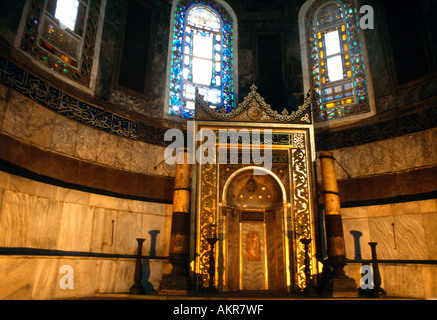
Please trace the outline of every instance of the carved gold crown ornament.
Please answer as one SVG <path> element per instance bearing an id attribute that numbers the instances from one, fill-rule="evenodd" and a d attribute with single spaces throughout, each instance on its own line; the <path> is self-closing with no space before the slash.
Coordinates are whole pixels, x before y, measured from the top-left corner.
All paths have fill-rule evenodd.
<path id="1" fill-rule="evenodd" d="M 310 114 L 313 97 L 312 90 L 308 92 L 303 104 L 295 111 L 290 112 L 284 108 L 281 114 L 272 109 L 270 105 L 266 103 L 263 97 L 257 92 L 257 88 L 254 83 L 250 88 L 251 90 L 241 103 L 238 104 L 238 107 L 229 112 L 222 106 L 215 107 L 210 105 L 198 91 L 196 87 L 196 119 L 202 120 L 209 117 L 214 119 L 223 120 L 253 121 L 282 122 L 297 122 L 311 124 L 311 119 Z"/>

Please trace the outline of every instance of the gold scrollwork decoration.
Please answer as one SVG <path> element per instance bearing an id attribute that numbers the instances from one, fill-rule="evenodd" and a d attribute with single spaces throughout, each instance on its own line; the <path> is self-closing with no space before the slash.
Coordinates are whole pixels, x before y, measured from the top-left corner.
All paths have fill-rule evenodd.
<path id="1" fill-rule="evenodd" d="M 241 103 L 239 103 L 237 108 L 229 112 L 223 107 L 219 109 L 213 108 L 204 100 L 203 96 L 199 94 L 196 88 L 196 104 L 200 107 L 209 115 L 220 120 L 228 120 L 234 118 L 249 106 L 253 108 L 254 105 L 258 105 L 265 111 L 259 118 L 267 119 L 269 115 L 273 119 L 283 122 L 292 121 L 303 115 L 305 111 L 310 108 L 312 100 L 312 90 L 309 91 L 306 98 L 301 106 L 299 106 L 297 110 L 290 113 L 285 108 L 281 114 L 272 109 L 270 105 L 266 103 L 264 99 L 257 91 L 258 88 L 253 84 L 250 88 L 251 90 Z M 250 119 L 252 117 L 248 115 Z M 306 122 L 306 119 L 302 120 Z"/>
<path id="2" fill-rule="evenodd" d="M 210 235 L 210 228 L 211 224 L 217 224 L 216 212 L 217 208 L 217 202 L 216 198 L 217 188 L 217 178 L 216 165 L 207 163 L 201 166 L 201 187 L 200 196 L 202 205 L 200 209 L 199 222 L 200 226 L 199 244 L 199 269 L 201 285 L 203 289 L 207 288 L 209 283 L 209 265 L 210 267 L 209 258 L 211 248 L 207 240 Z"/>
<path id="3" fill-rule="evenodd" d="M 306 287 L 305 264 L 305 249 L 301 242 L 301 239 L 311 238 L 311 226 L 308 175 L 307 166 L 307 156 L 304 148 L 300 149 L 294 149 L 292 155 L 292 177 L 294 186 L 293 191 L 294 217 L 294 229 L 296 248 L 296 277 L 298 290 L 302 291 Z M 309 247 L 309 256 L 312 257 L 311 247 Z"/>

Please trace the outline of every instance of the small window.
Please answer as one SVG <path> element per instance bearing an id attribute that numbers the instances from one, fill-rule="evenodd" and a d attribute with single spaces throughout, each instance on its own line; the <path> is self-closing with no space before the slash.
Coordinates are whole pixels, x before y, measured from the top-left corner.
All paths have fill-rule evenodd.
<path id="1" fill-rule="evenodd" d="M 121 50 L 120 55 L 118 75 L 118 85 L 122 87 L 143 95 L 150 93 L 151 82 L 152 82 L 150 74 L 151 57 L 153 54 L 153 31 L 152 33 L 154 14 L 154 8 L 136 0 L 131 0 L 127 2 L 125 14 L 125 25 L 123 37 L 120 47 Z"/>
<path id="2" fill-rule="evenodd" d="M 85 22 L 85 17 L 88 10 L 88 0 L 83 1 L 75 0 L 48 0 L 46 7 L 45 14 L 42 21 L 43 29 L 39 36 L 39 46 L 50 53 L 61 59 L 61 63 L 67 64 L 75 68 L 79 68 L 81 51 L 83 45 L 82 40 Z"/>
<path id="3" fill-rule="evenodd" d="M 102 0 L 49 0 L 43 1 L 29 0 L 30 4 L 27 18 L 25 24 L 23 37 L 21 43 L 21 48 L 38 60 L 44 63 L 51 69 L 81 84 L 88 86 L 90 79 L 95 46 L 100 9 Z"/>
<path id="4" fill-rule="evenodd" d="M 174 27 L 172 53 L 170 69 L 169 114 L 189 119 L 194 117 L 195 101 L 195 93 L 196 89 L 212 107 L 219 109 L 224 108 L 225 112 L 230 112 L 233 107 L 233 42 L 232 19 L 228 13 L 217 3 L 213 1 L 203 1 L 199 4 L 190 5 L 190 1 L 180 1 L 177 6 L 174 21 Z"/>
<path id="5" fill-rule="evenodd" d="M 364 57 L 360 40 L 357 11 L 352 1 L 337 2 L 329 2 L 316 0 L 307 12 L 306 17 L 307 56 L 309 62 L 310 84 L 315 91 L 315 121 L 319 122 L 338 119 L 354 115 L 370 112 L 370 108 Z"/>

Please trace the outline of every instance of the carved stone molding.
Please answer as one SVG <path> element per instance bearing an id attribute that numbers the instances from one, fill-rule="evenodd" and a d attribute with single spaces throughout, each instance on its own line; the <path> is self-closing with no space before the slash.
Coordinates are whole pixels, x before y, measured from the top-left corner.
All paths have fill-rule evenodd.
<path id="1" fill-rule="evenodd" d="M 266 103 L 264 99 L 257 91 L 258 88 L 253 84 L 250 89 L 251 90 L 241 103 L 239 103 L 237 108 L 229 112 L 227 112 L 225 108 L 216 109 L 211 107 L 204 99 L 196 89 L 196 120 L 218 120 L 241 121 L 277 122 L 298 123 L 311 124 L 311 118 L 310 114 L 311 110 L 312 95 L 312 91 L 308 92 L 307 96 L 304 102 L 296 111 L 290 112 L 285 109 L 280 113 L 272 109 L 270 105 Z"/>

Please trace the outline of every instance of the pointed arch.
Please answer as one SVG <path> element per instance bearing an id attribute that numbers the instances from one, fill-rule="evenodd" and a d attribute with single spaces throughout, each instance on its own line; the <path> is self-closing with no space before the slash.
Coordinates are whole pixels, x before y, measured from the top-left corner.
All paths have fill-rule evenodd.
<path id="1" fill-rule="evenodd" d="M 196 87 L 211 107 L 229 112 L 235 108 L 238 91 L 237 50 L 237 19 L 231 7 L 225 2 L 221 0 L 174 0 L 171 15 L 169 50 L 168 60 L 166 98 L 164 117 L 175 119 L 189 119 L 194 117 L 194 104 Z"/>
<path id="2" fill-rule="evenodd" d="M 359 26 L 359 18 L 355 1 L 351 0 L 307 0 L 303 5 L 299 13 L 299 26 L 304 85 L 304 90 L 313 89 L 315 94 L 315 104 L 314 116 L 317 127 L 355 121 L 375 114 L 373 90 L 363 32 Z"/>

